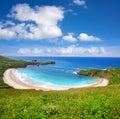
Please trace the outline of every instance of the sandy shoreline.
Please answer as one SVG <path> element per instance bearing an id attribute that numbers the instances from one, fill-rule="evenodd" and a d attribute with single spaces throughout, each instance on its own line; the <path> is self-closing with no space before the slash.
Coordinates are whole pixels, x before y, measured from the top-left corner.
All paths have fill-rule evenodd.
<path id="1" fill-rule="evenodd" d="M 99 78 L 98 82 L 90 86 L 93 87 L 98 87 L 107 86 L 109 82 L 107 79 L 103 78 Z"/>
<path id="2" fill-rule="evenodd" d="M 4 83 L 5 83 L 12 87 L 16 89 L 29 89 L 42 90 L 47 91 L 50 89 L 47 89 L 40 87 L 35 86 L 21 81 L 16 78 L 18 77 L 14 77 L 16 76 L 12 73 L 17 69 L 12 68 L 11 69 L 7 69 L 4 73 L 3 77 Z"/>
<path id="3" fill-rule="evenodd" d="M 16 78 L 13 72 L 17 69 L 12 68 L 11 69 L 7 69 L 4 73 L 3 77 L 4 83 L 5 83 L 12 87 L 16 89 L 33 89 L 38 90 L 49 91 L 49 89 L 44 88 L 32 85 L 21 81 L 17 79 L 17 76 Z M 107 86 L 108 84 L 108 80 L 103 78 L 99 78 L 99 81 L 89 87 L 94 87 Z"/>

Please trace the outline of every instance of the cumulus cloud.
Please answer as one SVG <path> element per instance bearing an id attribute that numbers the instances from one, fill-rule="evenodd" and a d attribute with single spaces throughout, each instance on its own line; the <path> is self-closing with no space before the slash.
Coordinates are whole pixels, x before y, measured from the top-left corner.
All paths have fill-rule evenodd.
<path id="1" fill-rule="evenodd" d="M 12 25 L 8 27 L 8 23 L 6 20 L 6 25 L 7 26 L 3 27 L 4 25 L 2 22 L 0 25 L 0 33 L 0 38 L 5 39 L 6 37 L 10 39 L 11 39 L 14 37 L 16 37 L 22 39 L 27 39 L 36 40 L 45 39 L 54 38 L 58 37 L 62 35 L 62 33 L 61 29 L 59 25 L 59 21 L 62 21 L 64 17 L 64 12 L 63 8 L 54 6 L 45 6 L 39 7 L 41 6 L 36 6 L 33 8 L 32 8 L 27 4 L 19 4 L 15 6 L 14 6 L 11 11 L 9 15 L 6 15 L 9 17 L 15 19 L 19 21 L 20 22 L 16 24 L 11 21 L 9 21 L 9 25 L 10 24 Z M 9 30 L 9 34 L 8 32 Z"/>
<path id="2" fill-rule="evenodd" d="M 73 35 L 75 34 L 73 33 L 68 33 L 68 35 L 62 37 L 63 40 L 65 41 L 72 42 L 76 42 L 77 40 Z"/>
<path id="3" fill-rule="evenodd" d="M 89 35 L 85 33 L 81 33 L 78 38 L 80 41 L 101 41 L 101 39 L 97 37 L 90 35 Z"/>
<path id="4" fill-rule="evenodd" d="M 1 27 L 3 26 L 0 26 L 0 27 L 0 39 L 7 39 L 8 40 L 13 38 L 16 37 L 16 33 L 14 31 L 10 30 L 10 28 L 5 29 Z"/>
<path id="5" fill-rule="evenodd" d="M 79 6 L 84 6 L 86 8 L 87 7 L 86 4 L 85 0 L 73 0 L 73 3 Z"/>
<path id="6" fill-rule="evenodd" d="M 45 55 L 50 56 L 48 55 L 52 56 L 56 55 L 54 56 L 98 56 L 102 55 L 106 53 L 106 51 L 104 47 L 81 47 L 74 45 L 70 45 L 72 46 L 64 47 L 57 47 L 49 48 L 51 47 L 46 48 L 48 47 L 36 48 L 31 49 L 27 48 L 21 48 L 18 50 L 18 54 L 21 55 L 30 55 L 28 54 L 33 55 Z"/>

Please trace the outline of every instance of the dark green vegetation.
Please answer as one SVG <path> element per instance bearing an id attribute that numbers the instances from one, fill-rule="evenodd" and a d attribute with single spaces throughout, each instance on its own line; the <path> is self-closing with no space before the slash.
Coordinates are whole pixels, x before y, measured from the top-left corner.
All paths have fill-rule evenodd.
<path id="1" fill-rule="evenodd" d="M 84 75 L 94 77 L 98 77 L 105 78 L 109 80 L 109 85 L 114 84 L 120 84 L 120 69 L 116 68 L 113 68 L 111 67 L 105 70 L 98 70 L 94 69 L 90 70 L 82 70 L 77 73 L 80 75 Z"/>
<path id="2" fill-rule="evenodd" d="M 30 61 L 32 62 L 28 62 L 21 60 L 14 60 L 7 57 L 1 56 L 0 57 L 0 88 L 2 88 L 7 87 L 5 88 L 10 87 L 5 84 L 4 83 L 2 77 L 3 79 L 3 74 L 6 69 L 11 68 L 16 68 L 25 67 L 29 65 L 43 65 L 54 64 L 56 63 L 52 61 L 44 62 L 37 62 L 36 60 Z"/>
<path id="3" fill-rule="evenodd" d="M 89 88 L 77 89 L 73 89 L 65 91 L 50 91 L 44 92 L 46 91 L 25 90 L 18 90 L 6 87 L 2 80 L 2 74 L 7 68 L 16 67 L 25 67 L 29 63 L 24 61 L 11 60 L 11 59 L 0 56 L 0 85 L 4 87 L 0 89 L 0 119 L 120 119 L 120 85 L 118 80 L 114 80 L 113 84 L 115 85 L 110 85 L 106 87 Z M 119 69 L 111 68 L 108 70 L 106 70 L 98 73 L 98 70 L 96 75 L 94 70 L 88 71 L 86 74 L 86 71 L 81 71 L 86 75 L 104 77 L 108 78 L 107 77 L 112 75 L 113 78 L 119 76 Z M 35 60 L 31 62 L 33 63 L 37 62 Z M 87 73 L 89 72 L 94 72 L 92 73 Z M 113 81 L 113 80 L 110 79 L 110 81 Z"/>

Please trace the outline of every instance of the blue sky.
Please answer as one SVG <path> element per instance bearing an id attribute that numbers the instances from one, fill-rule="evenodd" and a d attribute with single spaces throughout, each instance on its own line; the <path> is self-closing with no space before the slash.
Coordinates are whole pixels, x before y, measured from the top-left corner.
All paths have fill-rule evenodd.
<path id="1" fill-rule="evenodd" d="M 0 0 L 0 53 L 1 55 L 30 56 L 73 56 L 108 57 L 120 57 L 120 52 L 119 54 L 120 48 L 120 12 L 119 14 L 120 8 L 120 0 L 10 0 L 3 0 L 5 1 Z"/>

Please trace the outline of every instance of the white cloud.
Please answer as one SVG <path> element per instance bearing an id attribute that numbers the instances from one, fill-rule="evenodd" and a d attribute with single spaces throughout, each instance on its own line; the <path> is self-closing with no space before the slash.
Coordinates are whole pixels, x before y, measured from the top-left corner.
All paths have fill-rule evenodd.
<path id="1" fill-rule="evenodd" d="M 80 47 L 73 45 L 71 46 L 69 46 L 64 48 L 60 48 L 56 51 L 59 51 L 57 53 L 61 55 L 71 55 L 75 56 L 73 55 L 78 56 L 82 56 L 80 55 L 85 56 L 86 56 L 89 55 L 87 56 L 92 55 L 98 55 L 102 53 L 106 53 L 102 51 L 101 48 L 105 49 L 102 47 L 86 47 L 88 48 L 84 47 Z"/>
<path id="2" fill-rule="evenodd" d="M 18 50 L 18 54 L 25 55 L 29 55 L 31 52 L 32 51 L 28 48 L 21 48 Z"/>
<path id="3" fill-rule="evenodd" d="M 86 4 L 85 0 L 73 0 L 73 3 L 79 6 L 84 6 L 86 8 L 87 7 Z"/>
<path id="4" fill-rule="evenodd" d="M 14 18 L 19 20 L 22 21 L 34 21 L 38 24 L 43 25 L 47 25 L 49 26 L 56 25 L 59 19 L 61 21 L 63 18 L 63 8 L 54 6 L 46 6 L 42 7 L 36 6 L 35 8 L 31 8 L 28 4 L 19 4 L 15 6 L 14 6 L 11 11 L 11 15 L 8 16 L 13 17 L 14 17 Z"/>
<path id="5" fill-rule="evenodd" d="M 4 34 L 2 35 L 0 35 L 0 38 L 3 39 L 7 37 L 12 39 L 12 38 L 16 36 L 16 38 L 25 39 L 38 40 L 42 39 L 46 39 L 55 38 L 61 36 L 62 34 L 61 28 L 59 27 L 58 23 L 63 20 L 64 16 L 64 12 L 63 8 L 54 6 L 45 6 L 39 7 L 41 6 L 36 6 L 33 8 L 32 8 L 27 4 L 18 4 L 12 8 L 11 13 L 7 16 L 19 21 L 21 23 L 16 24 L 16 26 L 14 22 L 9 21 L 9 25 L 11 23 L 11 26 L 7 27 L 8 21 L 6 21 L 6 27 L 5 27 L 0 30 L 0 34 Z M 12 34 L 12 33 L 15 35 L 8 36 L 8 34 Z M 0 25 L 2 27 L 5 25 L 2 23 Z M 12 31 L 10 33 L 6 32 L 8 31 Z M 1 33 L 4 32 L 6 33 Z M 12 24 L 13 23 L 13 26 Z"/>
<path id="6" fill-rule="evenodd" d="M 91 35 L 90 37 L 89 35 L 85 33 L 81 33 L 78 38 L 80 41 L 101 41 L 101 39 L 97 37 Z"/>
<path id="7" fill-rule="evenodd" d="M 74 33 L 68 33 L 68 35 L 62 37 L 63 40 L 65 41 L 72 42 L 76 42 L 77 40 L 74 36 L 73 38 Z"/>
<path id="8" fill-rule="evenodd" d="M 88 52 L 91 54 L 96 54 L 105 53 L 106 52 L 104 48 L 102 47 L 97 48 L 99 47 L 92 47 L 88 49 Z"/>
<path id="9" fill-rule="evenodd" d="M 64 47 L 55 47 L 51 48 L 49 47 L 35 48 L 31 49 L 27 48 L 21 48 L 18 50 L 18 54 L 21 55 L 36 55 L 40 56 L 38 55 L 53 56 L 100 56 L 105 54 L 106 52 L 105 48 L 103 47 L 81 47 L 74 45 L 70 45 L 72 46 Z"/>
<path id="10" fill-rule="evenodd" d="M 10 28 L 5 29 L 3 28 L 5 25 L 6 24 L 2 25 L 2 23 L 0 23 L 0 38 L 3 39 L 7 39 L 8 40 L 13 38 L 16 37 L 16 33 L 15 32 L 10 30 Z"/>
<path id="11" fill-rule="evenodd" d="M 42 49 L 36 48 L 34 48 L 33 51 L 34 54 L 38 54 L 39 55 L 43 53 Z"/>

